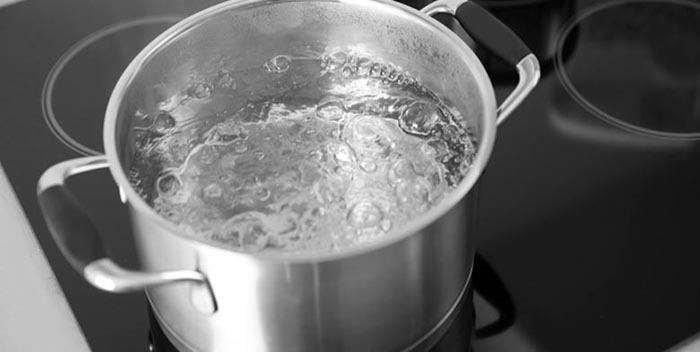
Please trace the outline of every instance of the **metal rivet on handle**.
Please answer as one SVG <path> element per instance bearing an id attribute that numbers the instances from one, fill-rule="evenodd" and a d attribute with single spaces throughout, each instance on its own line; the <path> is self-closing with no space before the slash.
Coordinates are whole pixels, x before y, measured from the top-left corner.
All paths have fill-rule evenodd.
<path id="1" fill-rule="evenodd" d="M 217 308 L 216 303 L 212 294 L 211 288 L 208 283 L 199 283 L 191 282 L 190 285 L 190 299 L 192 304 L 196 310 L 203 314 L 212 314 L 216 312 Z"/>

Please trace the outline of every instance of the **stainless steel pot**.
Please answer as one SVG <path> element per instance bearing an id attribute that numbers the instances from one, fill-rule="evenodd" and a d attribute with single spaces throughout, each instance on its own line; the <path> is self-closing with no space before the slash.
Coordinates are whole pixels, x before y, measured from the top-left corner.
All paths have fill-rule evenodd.
<path id="1" fill-rule="evenodd" d="M 468 287 L 474 252 L 472 221 L 468 215 L 473 208 L 474 194 L 470 192 L 487 162 L 494 142 L 497 122 L 502 122 L 534 87 L 540 75 L 537 59 L 509 30 L 476 5 L 462 0 L 437 1 L 420 11 L 386 0 L 311 0 L 289 1 L 244 0 L 226 2 L 193 15 L 172 27 L 147 46 L 129 65 L 114 89 L 106 111 L 104 134 L 106 155 L 71 160 L 54 165 L 41 176 L 38 187 L 40 204 L 52 235 L 69 261 L 88 281 L 100 289 L 116 292 L 145 289 L 157 317 L 172 342 L 182 351 L 398 351 L 424 345 L 447 321 Z M 126 175 L 133 153 L 132 116 L 137 107 L 152 107 L 158 100 L 154 86 L 183 90 L 186 76 L 208 75 L 224 59 L 247 68 L 271 57 L 308 45 L 333 48 L 356 47 L 401 67 L 420 79 L 422 83 L 453 103 L 469 121 L 478 139 L 478 152 L 470 172 L 443 203 L 377 241 L 338 253 L 300 254 L 243 253 L 188 237 L 147 205 L 130 185 Z M 140 271 L 122 269 L 106 256 L 97 231 L 63 183 L 72 175 L 108 166 L 131 213 L 135 239 L 143 265 Z M 521 82 L 497 109 L 493 89 L 485 70 L 470 48 L 451 32 L 429 16 L 439 13 L 454 14 L 471 35 L 518 67 Z"/>

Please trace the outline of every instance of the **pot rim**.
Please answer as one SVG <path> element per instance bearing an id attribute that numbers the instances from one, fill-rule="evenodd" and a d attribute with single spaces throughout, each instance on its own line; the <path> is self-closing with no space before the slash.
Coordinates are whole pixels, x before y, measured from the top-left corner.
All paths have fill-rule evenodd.
<path id="1" fill-rule="evenodd" d="M 442 202 L 404 225 L 391 230 L 381 238 L 365 243 L 355 245 L 350 248 L 334 252 L 327 251 L 319 252 L 247 252 L 210 241 L 195 238 L 186 234 L 175 224 L 161 216 L 138 195 L 131 185 L 118 157 L 115 132 L 119 108 L 129 85 L 149 59 L 161 49 L 183 33 L 216 15 L 229 10 L 254 6 L 265 6 L 272 3 L 268 0 L 229 0 L 196 13 L 175 24 L 150 42 L 130 63 L 120 77 L 112 92 L 106 110 L 103 131 L 104 148 L 111 175 L 123 193 L 124 198 L 136 210 L 181 239 L 190 242 L 196 247 L 205 246 L 255 258 L 276 261 L 297 262 L 337 260 L 367 253 L 384 248 L 413 236 L 440 218 L 464 198 L 480 176 L 492 152 L 496 131 L 496 104 L 493 86 L 481 62 L 471 48 L 448 28 L 426 14 L 405 5 L 389 0 L 278 0 L 274 3 L 291 2 L 336 2 L 365 7 L 377 7 L 421 23 L 432 31 L 448 38 L 474 76 L 476 86 L 482 98 L 481 124 L 482 132 L 477 142 L 477 153 L 467 174 L 453 190 L 446 195 Z"/>

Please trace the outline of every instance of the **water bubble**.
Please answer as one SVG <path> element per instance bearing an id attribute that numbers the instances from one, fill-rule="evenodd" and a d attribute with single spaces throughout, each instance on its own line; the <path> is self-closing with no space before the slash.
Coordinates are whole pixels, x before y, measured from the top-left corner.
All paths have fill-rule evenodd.
<path id="1" fill-rule="evenodd" d="M 216 87 L 226 89 L 235 89 L 236 87 L 236 82 L 234 81 L 233 74 L 229 72 L 225 71 L 221 71 L 223 72 L 220 72 L 217 78 L 215 83 Z"/>
<path id="2" fill-rule="evenodd" d="M 403 98 L 398 98 L 400 99 L 395 99 L 391 102 L 387 104 L 386 109 L 386 117 L 392 119 L 398 120 L 401 115 L 404 112 L 405 108 L 413 102 L 411 99 Z"/>
<path id="3" fill-rule="evenodd" d="M 380 222 L 380 227 L 384 232 L 388 232 L 391 228 L 392 227 L 392 223 L 390 219 L 385 219 Z"/>
<path id="4" fill-rule="evenodd" d="M 252 186 L 256 186 L 260 184 L 260 176 L 254 173 L 248 173 L 246 174 L 241 176 L 240 180 L 242 186 L 250 187 Z"/>
<path id="5" fill-rule="evenodd" d="M 353 73 L 353 68 L 349 66 L 345 66 L 342 71 L 342 75 L 345 77 L 350 77 Z"/>
<path id="6" fill-rule="evenodd" d="M 174 163 L 178 164 L 184 162 L 189 154 L 190 150 L 189 143 L 188 139 L 182 136 L 173 136 L 161 142 L 161 147 L 163 147 L 163 155 Z"/>
<path id="7" fill-rule="evenodd" d="M 241 141 L 235 141 L 233 144 L 233 148 L 234 152 L 239 153 L 239 154 L 242 153 L 246 152 L 248 149 L 248 147 L 245 142 Z"/>
<path id="8" fill-rule="evenodd" d="M 379 76 L 383 78 L 388 78 L 389 74 L 389 73 L 391 69 L 390 67 L 385 65 L 386 66 L 382 66 L 380 71 Z"/>
<path id="9" fill-rule="evenodd" d="M 264 187 L 258 189 L 254 192 L 254 196 L 261 201 L 265 201 L 269 199 L 272 193 L 271 192 L 268 188 Z"/>
<path id="10" fill-rule="evenodd" d="M 226 174 L 222 174 L 218 175 L 217 179 L 221 182 L 225 184 L 230 185 L 235 178 L 234 179 L 234 175 L 227 173 Z"/>
<path id="11" fill-rule="evenodd" d="M 395 161 L 390 167 L 388 176 L 391 181 L 395 183 L 407 180 L 413 179 L 416 175 L 415 169 L 413 163 L 406 159 L 402 158 Z"/>
<path id="12" fill-rule="evenodd" d="M 326 213 L 326 209 L 322 206 L 318 206 L 320 207 L 315 207 L 310 210 L 309 213 L 311 216 L 312 217 L 318 217 L 322 216 Z"/>
<path id="13" fill-rule="evenodd" d="M 396 81 L 399 85 L 406 86 L 414 85 L 417 82 L 414 78 L 409 75 L 405 73 L 401 74 L 399 74 L 396 80 Z"/>
<path id="14" fill-rule="evenodd" d="M 442 139 L 436 138 L 437 139 L 432 139 L 427 142 L 424 147 L 425 152 L 433 155 L 434 159 L 438 161 L 442 161 L 447 158 L 450 154 L 450 150 L 448 145 L 446 141 Z M 432 152 L 428 152 L 428 148 L 432 148 Z"/>
<path id="15" fill-rule="evenodd" d="M 209 97 L 211 95 L 212 89 L 210 85 L 206 83 L 200 82 L 194 86 L 189 88 L 188 93 L 189 96 L 194 98 L 201 99 L 205 99 Z"/>
<path id="16" fill-rule="evenodd" d="M 371 173 L 377 170 L 377 164 L 371 159 L 367 158 L 360 160 L 360 167 L 366 172 Z"/>
<path id="17" fill-rule="evenodd" d="M 216 148 L 207 145 L 203 145 L 199 150 L 197 154 L 196 159 L 200 164 L 206 165 L 210 165 L 214 163 L 218 158 L 220 156 Z"/>
<path id="18" fill-rule="evenodd" d="M 134 117 L 138 119 L 145 119 L 149 116 L 148 115 L 142 108 L 138 108 L 134 113 Z"/>
<path id="19" fill-rule="evenodd" d="M 227 133 L 219 129 L 213 129 L 204 135 L 205 139 L 204 143 L 211 145 L 225 145 L 230 143 L 238 139 L 245 140 L 247 136 L 245 134 Z"/>
<path id="20" fill-rule="evenodd" d="M 373 63 L 375 64 L 372 64 L 369 70 L 369 75 L 373 77 L 378 77 L 380 74 L 382 67 L 382 65 L 378 63 Z"/>
<path id="21" fill-rule="evenodd" d="M 354 162 L 354 156 L 352 150 L 347 144 L 341 143 L 333 142 L 335 143 L 329 143 L 328 148 L 327 146 L 329 154 L 333 155 L 334 159 L 340 164 L 348 164 Z"/>
<path id="22" fill-rule="evenodd" d="M 418 182 L 414 181 L 410 181 L 402 182 L 396 187 L 396 191 L 399 202 L 404 206 L 413 208 L 417 210 L 422 210 L 422 208 L 428 201 L 430 193 L 427 187 L 422 182 Z"/>
<path id="23" fill-rule="evenodd" d="M 207 144 L 217 144 L 221 141 L 221 137 L 222 135 L 220 130 L 218 129 L 214 129 L 212 130 L 207 132 L 204 136 L 205 140 L 204 143 Z"/>
<path id="24" fill-rule="evenodd" d="M 405 85 L 406 81 L 406 76 L 403 74 L 398 74 L 396 81 L 399 85 Z"/>
<path id="25" fill-rule="evenodd" d="M 342 102 L 335 100 L 329 100 L 319 104 L 316 109 L 316 114 L 318 117 L 320 119 L 328 121 L 339 121 L 343 119 L 345 112 Z"/>
<path id="26" fill-rule="evenodd" d="M 337 206 L 343 197 L 343 191 L 340 186 L 345 182 L 339 180 L 337 177 L 333 179 L 327 179 L 326 182 L 314 184 L 315 188 L 315 192 L 319 201 L 328 205 L 333 206 Z"/>
<path id="27" fill-rule="evenodd" d="M 341 68 L 346 62 L 347 58 L 347 54 L 341 51 L 337 51 L 329 55 L 328 64 L 328 70 L 334 72 Z"/>
<path id="28" fill-rule="evenodd" d="M 249 135 L 249 131 L 245 128 L 240 126 L 236 126 L 232 129 L 231 130 L 231 134 L 235 136 L 239 139 L 243 141 L 247 140 Z"/>
<path id="29" fill-rule="evenodd" d="M 373 140 L 380 137 L 380 134 L 383 129 L 382 126 L 382 121 L 373 117 L 368 117 L 364 116 L 355 119 L 351 121 L 346 130 L 350 139 L 356 139 L 368 141 Z"/>
<path id="30" fill-rule="evenodd" d="M 173 95 L 158 104 L 158 108 L 163 111 L 171 111 L 175 109 L 178 105 L 179 104 L 179 100 L 177 96 Z"/>
<path id="31" fill-rule="evenodd" d="M 243 224 L 241 229 L 239 233 L 239 241 L 242 248 L 247 251 L 253 252 L 257 252 L 263 250 L 267 245 L 269 241 L 270 237 L 266 232 L 263 225 L 258 223 L 254 223 L 250 224 Z"/>
<path id="32" fill-rule="evenodd" d="M 278 55 L 269 60 L 270 61 L 265 62 L 264 67 L 268 72 L 275 73 L 282 73 L 287 71 L 291 66 L 292 60 L 289 56 L 285 55 Z"/>
<path id="33" fill-rule="evenodd" d="M 129 169 L 127 173 L 127 177 L 129 181 L 135 183 L 136 185 L 140 185 L 141 181 L 142 183 L 141 176 L 140 177 L 141 173 L 138 169 Z"/>
<path id="34" fill-rule="evenodd" d="M 133 134 L 134 138 L 134 142 L 137 149 L 142 150 L 148 150 L 152 148 L 152 144 L 153 140 L 152 135 L 153 133 L 145 131 L 136 130 Z"/>
<path id="35" fill-rule="evenodd" d="M 176 175 L 172 174 L 167 174 L 160 177 L 156 182 L 158 186 L 157 188 L 160 195 L 165 196 L 171 196 L 175 194 L 181 186 L 181 181 Z"/>
<path id="36" fill-rule="evenodd" d="M 416 135 L 424 136 L 429 134 L 431 130 L 439 120 L 438 110 L 428 104 L 421 102 L 416 102 L 407 108 L 399 118 L 399 125 L 405 132 Z"/>
<path id="37" fill-rule="evenodd" d="M 442 173 L 436 168 L 424 173 L 424 177 L 427 182 L 427 186 L 432 189 L 434 193 L 440 193 L 444 185 L 443 180 Z"/>
<path id="38" fill-rule="evenodd" d="M 175 119 L 168 113 L 164 111 L 160 111 L 156 116 L 152 125 L 155 130 L 162 133 L 167 131 L 175 127 L 176 123 Z"/>
<path id="39" fill-rule="evenodd" d="M 390 81 L 396 81 L 398 78 L 399 74 L 397 70 L 393 69 L 389 71 L 387 76 L 385 77 Z"/>
<path id="40" fill-rule="evenodd" d="M 368 58 L 364 57 L 360 57 L 357 61 L 357 73 L 360 75 L 365 75 L 369 74 L 370 68 L 372 64 L 372 61 Z"/>
<path id="41" fill-rule="evenodd" d="M 366 102 L 364 108 L 364 112 L 374 115 L 381 115 L 384 111 L 386 107 L 380 99 L 374 99 Z"/>
<path id="42" fill-rule="evenodd" d="M 352 120 L 347 124 L 343 130 L 343 140 L 359 155 L 380 158 L 386 158 L 391 152 L 394 146 L 392 139 L 383 119 L 370 116 L 362 116 Z"/>
<path id="43" fill-rule="evenodd" d="M 328 68 L 330 62 L 330 58 L 327 56 L 323 56 L 319 58 L 319 67 L 322 69 L 320 70 L 326 71 Z"/>
<path id="44" fill-rule="evenodd" d="M 309 152 L 309 156 L 311 157 L 311 160 L 314 160 L 318 162 L 323 162 L 325 159 L 325 155 L 323 151 L 321 150 L 316 149 Z"/>
<path id="45" fill-rule="evenodd" d="M 167 198 L 156 198 L 153 203 L 153 207 L 156 212 L 167 219 L 171 221 L 176 222 L 183 221 L 185 209 L 181 206 L 174 204 Z"/>
<path id="46" fill-rule="evenodd" d="M 258 161 L 263 160 L 265 157 L 266 156 L 264 152 L 260 151 L 256 151 L 254 154 L 254 156 Z"/>
<path id="47" fill-rule="evenodd" d="M 466 174 L 471 167 L 472 166 L 470 161 L 466 162 L 464 162 L 461 160 L 460 159 L 459 166 L 459 173 L 462 174 Z"/>
<path id="48" fill-rule="evenodd" d="M 213 183 L 208 185 L 202 190 L 202 195 L 204 199 L 217 199 L 223 196 L 223 188 L 217 183 Z"/>
<path id="49" fill-rule="evenodd" d="M 357 68 L 358 57 L 355 55 L 348 55 L 345 65 L 351 67 L 351 69 L 356 70 Z"/>
<path id="50" fill-rule="evenodd" d="M 354 227 L 361 228 L 374 227 L 380 223 L 384 216 L 382 210 L 375 204 L 371 201 L 360 201 L 351 207 L 348 214 L 348 220 Z"/>

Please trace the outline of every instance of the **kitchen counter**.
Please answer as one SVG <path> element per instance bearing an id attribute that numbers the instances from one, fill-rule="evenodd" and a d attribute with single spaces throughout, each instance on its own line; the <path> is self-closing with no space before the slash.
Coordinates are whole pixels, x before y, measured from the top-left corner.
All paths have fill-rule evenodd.
<path id="1" fill-rule="evenodd" d="M 0 287 L 0 302 L 4 302 L 0 308 L 0 351 L 61 351 L 84 352 L 90 351 L 84 336 L 66 300 L 62 290 L 42 251 L 1 165 L 0 166 L 0 223 L 3 227 L 0 231 L 0 279 L 3 283 Z"/>

